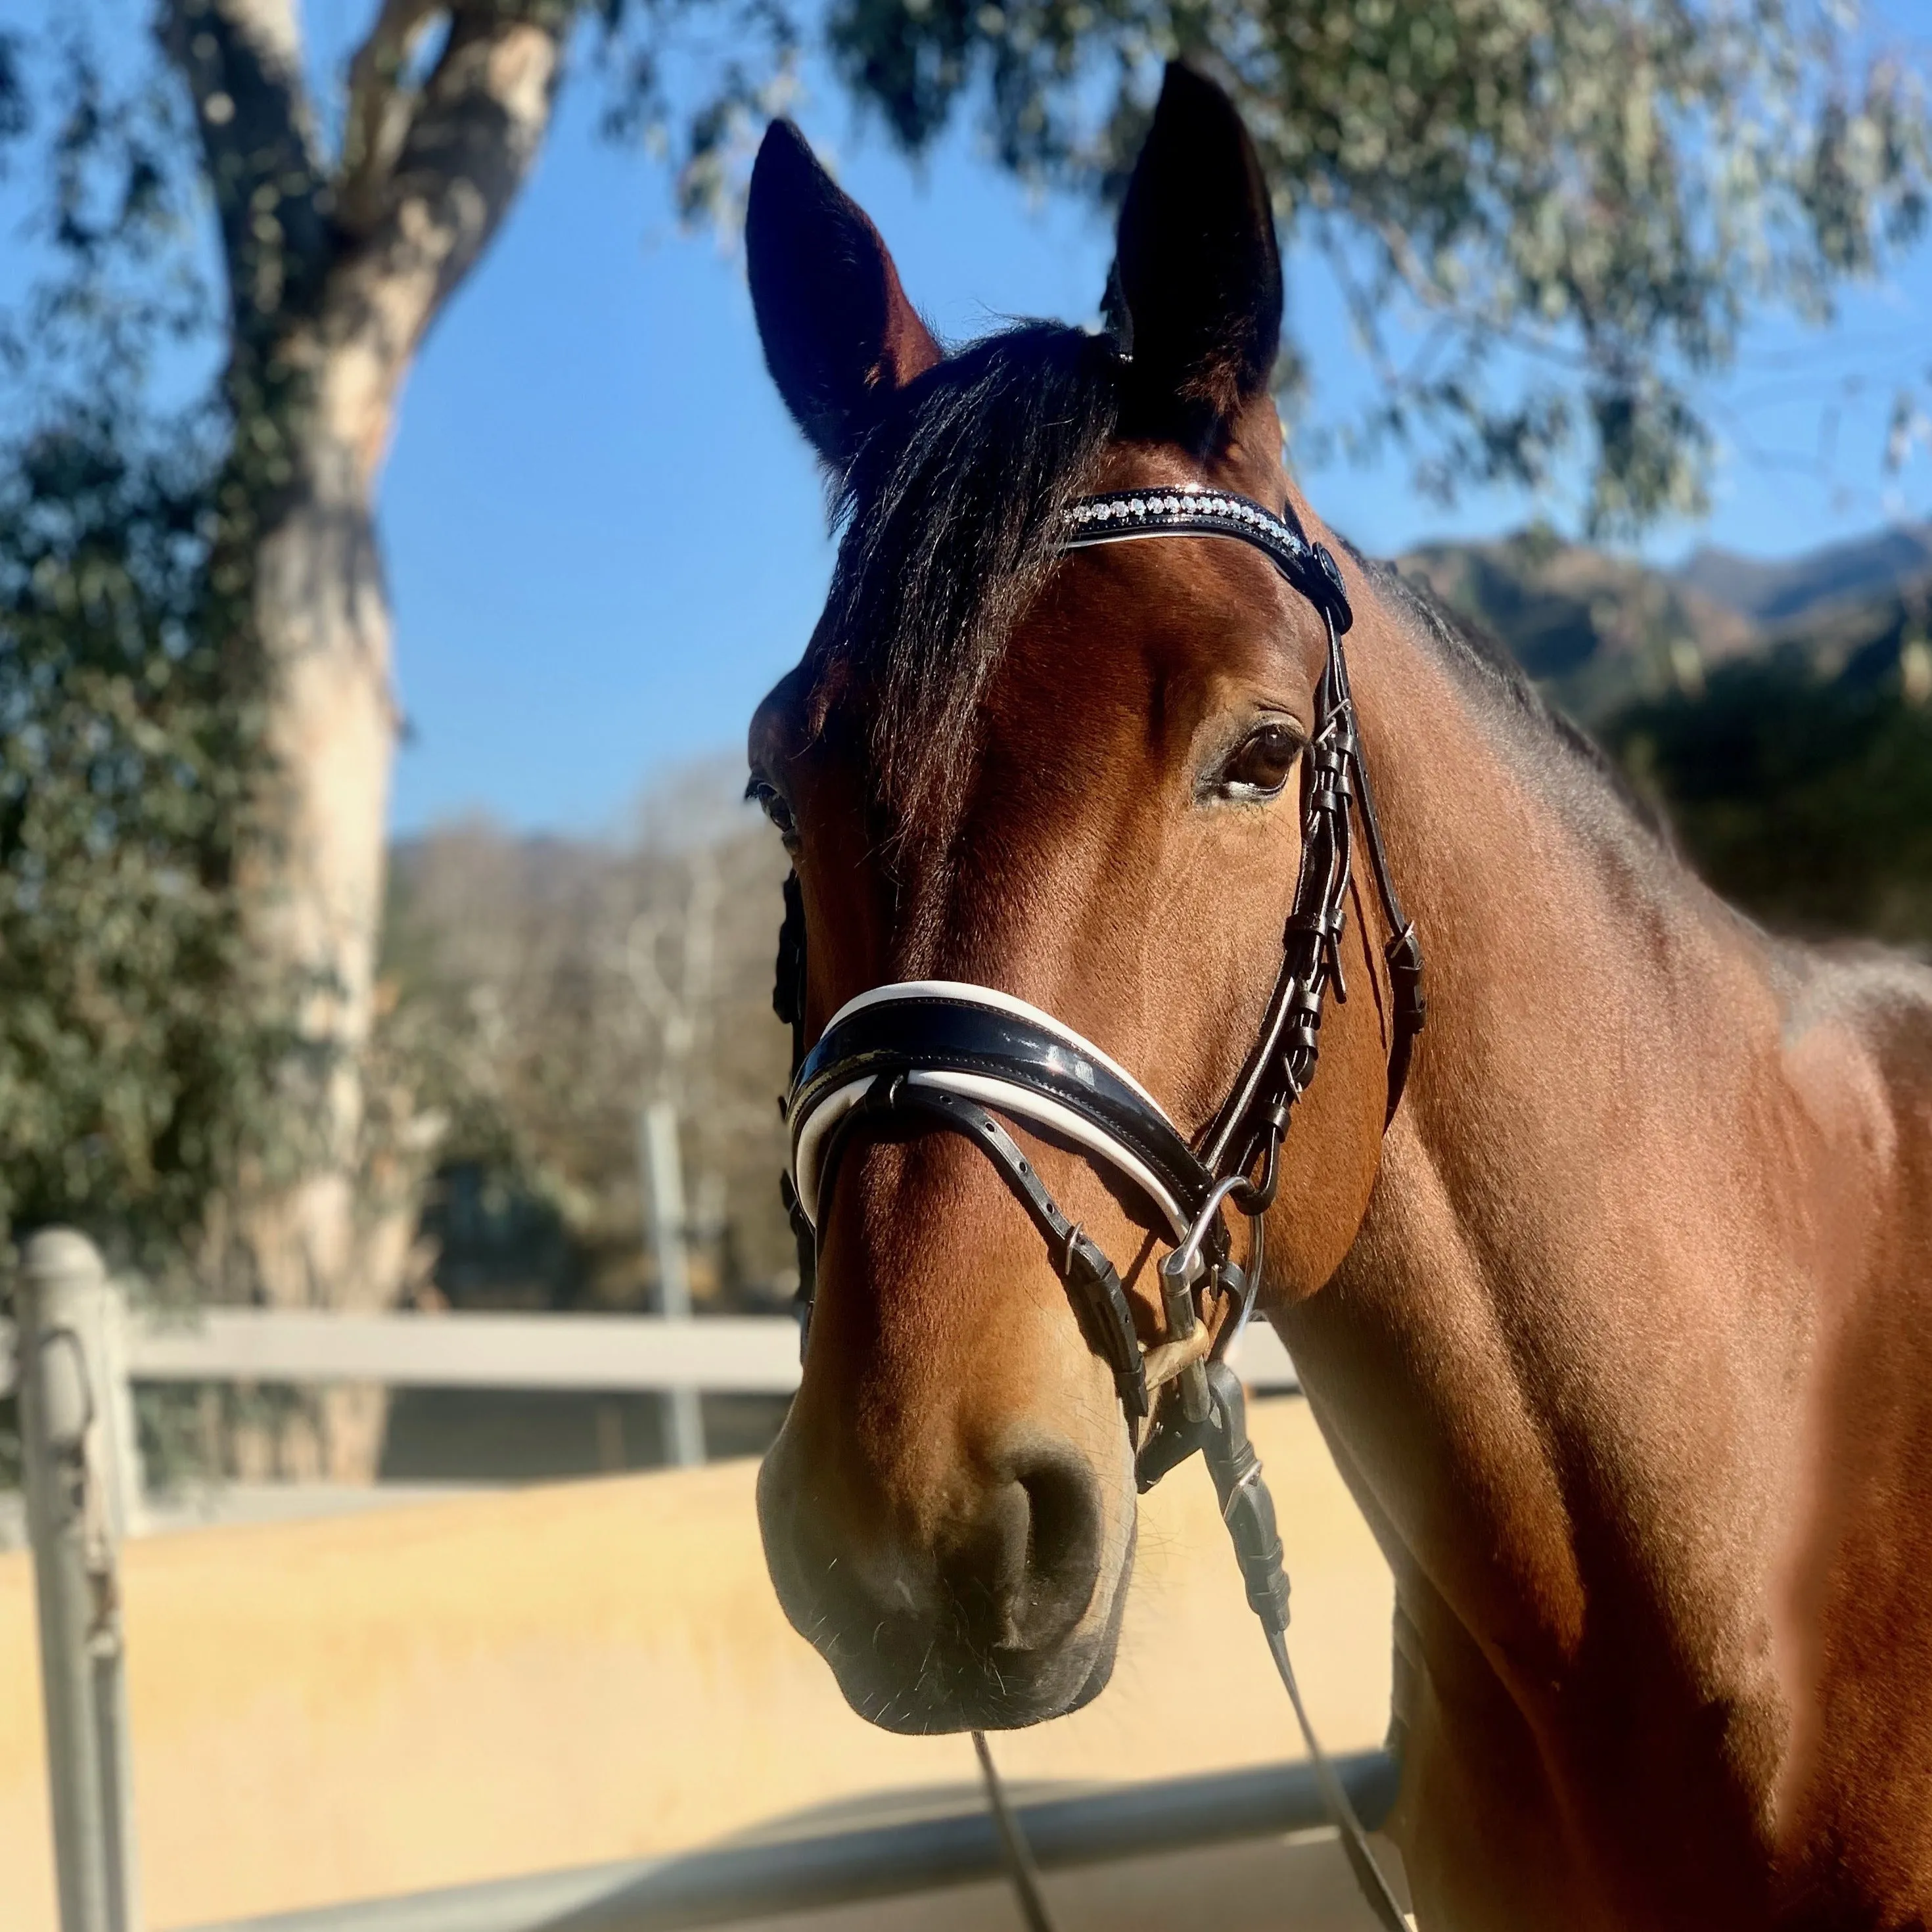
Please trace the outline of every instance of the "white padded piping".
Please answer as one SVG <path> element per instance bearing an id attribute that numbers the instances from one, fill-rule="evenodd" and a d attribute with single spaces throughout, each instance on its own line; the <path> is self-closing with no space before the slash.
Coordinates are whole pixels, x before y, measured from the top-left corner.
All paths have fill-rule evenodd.
<path id="1" fill-rule="evenodd" d="M 847 1084 L 827 1095 L 800 1126 L 793 1149 L 793 1184 L 799 1201 L 814 1229 L 818 1225 L 818 1191 L 821 1163 L 821 1148 L 826 1136 L 870 1087 L 876 1076 L 867 1076 Z"/>
<path id="2" fill-rule="evenodd" d="M 1116 1060 L 1051 1014 L 1017 997 L 970 982 L 932 980 L 891 983 L 859 994 L 841 1007 L 828 1024 L 827 1031 L 853 1014 L 874 1005 L 905 1002 L 926 997 L 938 997 L 975 1004 L 1020 1017 L 1054 1033 L 1069 1046 L 1102 1066 L 1126 1084 L 1165 1120 L 1168 1116 L 1142 1084 Z"/>

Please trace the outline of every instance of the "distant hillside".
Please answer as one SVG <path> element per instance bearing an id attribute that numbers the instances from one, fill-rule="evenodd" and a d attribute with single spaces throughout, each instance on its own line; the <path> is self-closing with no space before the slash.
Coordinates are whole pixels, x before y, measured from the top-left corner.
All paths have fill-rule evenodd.
<path id="1" fill-rule="evenodd" d="M 1598 736 L 1639 790 L 1664 806 L 1682 848 L 1720 892 L 1777 929 L 1812 937 L 1868 936 L 1924 949 L 1932 945 L 1932 643 L 1924 611 L 1896 593 L 1853 606 L 1833 604 L 1828 638 L 1815 631 L 1718 669 L 1702 692 L 1637 701 L 1599 726 Z"/>
<path id="2" fill-rule="evenodd" d="M 1489 543 L 1426 544 L 1396 560 L 1402 574 L 1428 588 L 1465 620 L 1499 639 L 1562 708 L 1586 725 L 1598 723 L 1634 700 L 1700 686 L 1708 670 L 1756 650 L 1761 637 L 1752 620 L 1688 584 L 1638 563 L 1533 530 Z"/>
<path id="3" fill-rule="evenodd" d="M 1594 731 L 1640 790 L 1662 808 L 1698 869 L 1732 901 L 1779 929 L 1815 936 L 1867 935 L 1932 946 L 1932 525 L 1900 529 L 1775 563 L 1703 550 L 1680 573 L 1666 573 L 1533 532 L 1486 544 L 1431 544 L 1399 559 L 1399 568 L 1508 647 L 1556 702 Z"/>
<path id="4" fill-rule="evenodd" d="M 1932 523 L 1903 526 L 1782 560 L 1757 560 L 1714 548 L 1700 549 L 1677 573 L 1678 580 L 1768 629 L 1786 632 L 1804 627 L 1833 606 L 1867 602 L 1922 580 L 1932 584 Z"/>
<path id="5" fill-rule="evenodd" d="M 1896 638 L 1932 610 L 1932 524 L 1904 526 L 1785 560 L 1766 562 L 1708 548 L 1671 573 L 1533 530 L 1487 543 L 1425 544 L 1396 560 L 1404 574 L 1428 587 L 1466 621 L 1498 638 L 1558 705 L 1583 724 L 1597 729 L 1632 704 L 1681 693 L 1695 697 L 1711 674 L 1730 664 L 1773 655 L 1801 662 L 1816 676 L 1834 676 L 1880 639 Z"/>

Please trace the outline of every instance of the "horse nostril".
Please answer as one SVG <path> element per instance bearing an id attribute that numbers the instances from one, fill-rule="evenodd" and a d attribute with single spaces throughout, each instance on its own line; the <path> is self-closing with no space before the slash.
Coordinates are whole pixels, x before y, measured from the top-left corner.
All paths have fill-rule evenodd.
<path id="1" fill-rule="evenodd" d="M 1085 1462 L 1068 1450 L 1058 1450 L 1033 1458 L 1016 1476 L 1028 1498 L 1032 1521 L 1032 1566 L 1037 1574 L 1078 1586 L 1084 1602 L 1097 1568 L 1104 1535 L 1100 1484 Z"/>
<path id="2" fill-rule="evenodd" d="M 1014 1458 L 1009 1480 L 989 1496 L 975 1533 L 963 1541 L 952 1581 L 954 1595 L 970 1624 L 984 1622 L 977 1634 L 982 1641 L 1006 1647 L 1048 1648 L 1078 1623 L 1090 1604 L 1097 1581 L 1105 1536 L 1100 1484 L 1083 1460 L 1070 1450 L 1056 1448 L 1032 1450 Z"/>

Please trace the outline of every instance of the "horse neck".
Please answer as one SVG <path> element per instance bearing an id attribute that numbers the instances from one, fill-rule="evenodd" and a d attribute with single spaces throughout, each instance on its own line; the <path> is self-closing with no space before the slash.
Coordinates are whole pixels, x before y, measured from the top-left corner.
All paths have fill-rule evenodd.
<path id="1" fill-rule="evenodd" d="M 1806 1136 L 1782 1067 L 1780 965 L 1767 944 L 1689 878 L 1586 760 L 1497 680 L 1379 612 L 1350 640 L 1363 736 L 1396 876 L 1425 947 L 1429 1021 L 1360 1233 L 1334 1283 L 1283 1319 L 1312 1402 L 1409 1595 L 1424 1592 L 1493 1653 L 1559 1677 L 1583 1644 L 1587 1611 L 1604 1597 L 1666 1622 L 1753 1616 L 1772 1568 L 1780 1470 L 1790 1463 L 1787 1395 L 1810 1327 L 1799 1268 Z"/>

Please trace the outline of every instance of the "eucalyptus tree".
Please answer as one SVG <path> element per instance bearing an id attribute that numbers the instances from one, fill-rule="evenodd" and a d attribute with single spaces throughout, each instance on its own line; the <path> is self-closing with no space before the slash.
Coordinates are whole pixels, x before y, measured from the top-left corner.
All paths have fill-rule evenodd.
<path id="1" fill-rule="evenodd" d="M 367 1092 L 388 773 L 395 733 L 390 618 L 375 521 L 376 478 L 410 364 L 436 316 L 496 233 L 543 142 L 574 8 L 565 0 L 441 7 L 383 0 L 349 66 L 334 139 L 325 140 L 292 0 L 164 0 L 147 44 L 117 38 L 113 9 L 50 9 L 40 34 L 5 37 L 0 94 L 17 152 L 39 134 L 47 179 L 38 239 L 44 272 L 4 343 L 23 391 L 8 412 L 20 476 L 33 477 L 77 420 L 135 476 L 141 449 L 172 440 L 180 475 L 194 467 L 176 417 L 152 399 L 199 350 L 218 366 L 215 446 L 174 494 L 196 500 L 170 545 L 134 544 L 151 566 L 121 602 L 172 622 L 191 604 L 194 647 L 151 655 L 179 689 L 212 663 L 236 755 L 170 791 L 241 802 L 220 814 L 224 864 L 206 870 L 208 931 L 232 925 L 236 942 L 182 998 L 233 998 L 236 972 L 280 988 L 292 1021 L 275 1072 L 214 1198 L 219 1251 L 208 1257 L 233 1288 L 274 1303 L 340 1305 L 388 1299 L 406 1256 L 413 1203 L 405 1156 L 415 1132 L 390 1096 Z M 99 589 L 47 612 L 44 568 L 9 573 L 7 626 L 17 648 L 66 623 L 81 637 L 104 622 Z M 19 746 L 46 746 L 94 688 L 69 676 L 9 679 Z M 376 1404 L 346 1391 L 325 1402 L 315 1458 L 344 1472 L 368 1463 Z M 73 506 L 30 492 L 50 562 L 98 585 L 103 572 L 74 541 Z M 132 1106 L 158 1105 L 161 1070 L 124 1064 L 97 1042 L 102 1094 L 142 1088 Z M 145 719 L 164 775 L 193 747 L 178 704 L 165 714 L 155 688 Z M 134 826 L 92 856 L 102 891 L 138 842 Z M 153 521 L 158 497 L 124 484 L 121 501 L 134 524 Z M 59 875 L 70 894 L 90 868 L 83 839 Z M 69 1214 L 88 1204 L 41 1187 L 32 1208 Z M 87 1052 L 70 1002 L 64 1010 L 66 1060 Z M 202 300 L 197 256 L 213 254 L 221 292 Z M 179 969 L 156 938 L 146 947 L 158 981 Z M 151 561 L 160 556 L 195 578 L 184 590 Z"/>
<path id="2" fill-rule="evenodd" d="M 225 264 L 228 354 L 223 385 L 234 434 L 218 499 L 220 526 L 212 568 L 244 598 L 242 631 L 266 670 L 266 778 L 256 800 L 270 860 L 247 895 L 245 914 L 258 954 L 304 988 L 301 1028 L 310 1047 L 286 1072 L 290 1104 L 319 1130 L 301 1170 L 284 1186 L 254 1190 L 236 1232 L 267 1300 L 338 1306 L 389 1298 L 408 1248 L 408 1194 L 370 1213 L 364 1080 L 384 873 L 388 782 L 398 724 L 392 684 L 392 633 L 375 521 L 376 485 L 406 373 L 428 329 L 500 226 L 548 130 L 572 8 L 563 0 L 437 7 L 416 0 L 383 0 L 349 68 L 345 110 L 333 152 L 320 140 L 292 0 L 166 0 L 159 32 L 190 96 Z M 341 1472 L 368 1459 L 375 1406 L 344 1393 L 325 1425 L 325 1457 Z M 432 32 L 440 43 L 420 67 L 418 58 Z"/>

